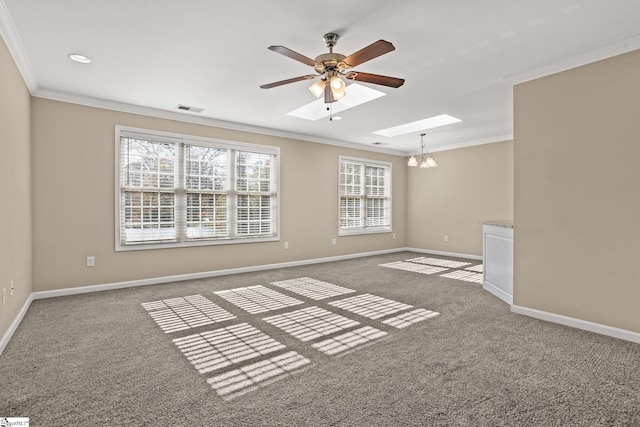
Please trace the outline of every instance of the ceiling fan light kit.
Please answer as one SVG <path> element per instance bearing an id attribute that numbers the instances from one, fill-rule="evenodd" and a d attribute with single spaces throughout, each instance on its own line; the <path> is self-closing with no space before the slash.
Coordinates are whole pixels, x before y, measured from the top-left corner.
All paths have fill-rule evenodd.
<path id="1" fill-rule="evenodd" d="M 319 98 L 324 92 L 325 85 L 325 81 L 321 79 L 317 81 L 309 87 L 309 89 L 313 95 L 317 98 Z"/>
<path id="2" fill-rule="evenodd" d="M 259 86 L 266 89 L 313 78 L 320 77 L 320 80 L 312 84 L 308 89 L 317 97 L 324 95 L 324 104 L 330 104 L 346 96 L 346 83 L 341 77 L 351 80 L 397 88 L 404 84 L 404 79 L 360 72 L 352 71 L 352 68 L 396 49 L 393 44 L 384 40 L 379 40 L 347 57 L 341 54 L 332 52 L 339 38 L 337 33 L 328 33 L 323 36 L 326 45 L 329 49 L 329 53 L 322 54 L 313 59 L 307 57 L 282 46 L 269 46 L 268 49 L 313 67 L 318 75 L 308 75 L 296 77 Z"/>

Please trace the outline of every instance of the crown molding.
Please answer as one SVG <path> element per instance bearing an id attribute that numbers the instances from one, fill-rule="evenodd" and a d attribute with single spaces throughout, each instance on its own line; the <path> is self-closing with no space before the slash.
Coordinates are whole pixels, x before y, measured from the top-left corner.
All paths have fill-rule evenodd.
<path id="1" fill-rule="evenodd" d="M 18 69 L 29 91 L 33 96 L 38 86 L 38 82 L 28 58 L 25 54 L 25 50 L 11 18 L 6 7 L 4 0 L 0 0 L 0 34 L 4 40 L 7 47 L 14 60 Z"/>
<path id="2" fill-rule="evenodd" d="M 411 151 L 394 150 L 377 146 L 372 146 L 344 141 L 326 139 L 304 134 L 245 124 L 220 120 L 196 115 L 192 113 L 170 111 L 96 98 L 87 97 L 48 89 L 37 89 L 32 96 L 40 98 L 115 111 L 189 123 L 226 129 L 260 134 L 348 148 L 358 150 L 394 155 L 404 157 L 412 155 Z M 505 141 L 513 139 L 513 135 L 502 135 L 494 137 L 458 142 L 433 147 L 430 152 L 438 152 Z"/>
<path id="3" fill-rule="evenodd" d="M 370 147 L 366 145 L 344 141 L 321 138 L 309 135 L 240 123 L 221 120 L 202 116 L 198 116 L 191 113 L 171 111 L 101 99 L 77 95 L 48 89 L 39 88 L 31 95 L 35 97 L 116 111 L 152 117 L 232 130 L 255 133 L 272 136 L 343 147 L 352 149 L 368 151 L 400 156 L 405 156 L 405 152 L 374 146 Z"/>
<path id="4" fill-rule="evenodd" d="M 512 134 L 498 136 L 486 138 L 454 143 L 446 144 L 436 147 L 429 149 L 429 153 L 434 153 L 438 152 L 470 147 L 475 146 L 514 140 Z"/>
<path id="5" fill-rule="evenodd" d="M 558 62 L 519 73 L 504 76 L 503 79 L 509 84 L 514 85 L 537 79 L 602 60 L 640 49 L 640 34 L 639 34 L 620 40 L 614 43 L 597 48 Z"/>

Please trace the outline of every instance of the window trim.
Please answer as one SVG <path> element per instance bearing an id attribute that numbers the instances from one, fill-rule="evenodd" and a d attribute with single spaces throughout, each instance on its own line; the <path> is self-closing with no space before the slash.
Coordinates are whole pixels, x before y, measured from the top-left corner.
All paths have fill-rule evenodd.
<path id="1" fill-rule="evenodd" d="M 116 251 L 128 251 L 162 249 L 205 246 L 267 242 L 280 241 L 280 208 L 281 204 L 280 187 L 280 147 L 205 137 L 132 127 L 120 125 L 116 125 L 114 139 L 115 143 L 114 170 L 114 200 L 115 226 L 114 235 Z M 251 236 L 247 237 L 236 237 L 201 240 L 193 240 L 162 242 L 122 244 L 120 239 L 121 221 L 121 185 L 120 181 L 121 155 L 121 136 L 127 136 L 152 137 L 156 140 L 174 143 L 191 143 L 199 145 L 213 145 L 220 148 L 274 155 L 276 204 L 275 221 L 276 232 L 274 236 L 260 237 Z"/>
<path id="2" fill-rule="evenodd" d="M 338 180 L 337 184 L 338 188 L 337 195 L 338 201 L 337 206 L 338 216 L 337 214 L 338 224 L 338 236 L 347 236 L 372 234 L 391 233 L 393 232 L 393 221 L 392 214 L 393 208 L 392 185 L 392 163 L 384 161 L 367 159 L 340 155 L 338 161 Z M 388 198 L 390 202 L 389 211 L 389 226 L 366 226 L 366 220 L 364 226 L 356 228 L 344 229 L 340 226 L 340 208 L 341 204 L 340 181 L 340 167 L 343 161 L 348 162 L 360 163 L 364 166 L 377 166 L 388 167 L 389 173 L 388 194 Z M 366 203 L 364 209 L 366 213 Z"/>

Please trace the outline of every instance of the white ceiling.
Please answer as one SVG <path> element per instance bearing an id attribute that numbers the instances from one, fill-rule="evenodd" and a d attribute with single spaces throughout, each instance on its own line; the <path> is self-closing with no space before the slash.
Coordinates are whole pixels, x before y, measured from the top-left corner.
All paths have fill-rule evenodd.
<path id="1" fill-rule="evenodd" d="M 407 154 L 419 148 L 419 132 L 391 138 L 374 135 L 374 131 L 441 114 L 456 116 L 464 121 L 429 131 L 425 139 L 429 152 L 512 138 L 512 84 L 640 48 L 640 0 L 402 0 L 348 0 L 332 4 L 297 0 L 104 0 L 0 0 L 0 30 L 33 95 L 37 96 L 187 120 L 339 144 L 363 144 L 363 148 L 377 150 L 376 142 L 383 143 L 384 151 Z M 288 116 L 288 112 L 315 100 L 307 89 L 312 80 L 269 89 L 258 88 L 262 84 L 313 73 L 312 68 L 266 49 L 271 45 L 282 45 L 311 58 L 328 51 L 321 37 L 329 31 L 341 36 L 334 51 L 348 55 L 382 38 L 393 43 L 397 49 L 354 68 L 359 71 L 407 79 L 399 89 L 360 83 L 385 92 L 386 96 L 341 113 L 342 121 L 310 121 Z M 68 53 L 81 53 L 94 59 L 89 66 L 69 61 Z M 176 111 L 178 103 L 205 109 L 201 114 Z"/>

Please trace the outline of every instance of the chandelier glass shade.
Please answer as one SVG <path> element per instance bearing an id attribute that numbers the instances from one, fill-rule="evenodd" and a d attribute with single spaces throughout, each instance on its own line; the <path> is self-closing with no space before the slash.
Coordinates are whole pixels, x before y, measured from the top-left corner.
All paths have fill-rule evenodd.
<path id="1" fill-rule="evenodd" d="M 424 150 L 425 144 L 423 138 L 425 134 L 424 133 L 420 135 L 421 137 L 421 148 L 420 155 L 417 159 L 416 155 L 412 155 L 409 159 L 407 165 L 410 167 L 414 167 L 427 168 L 438 167 L 437 163 L 433 157 L 428 152 L 425 156 Z"/>

